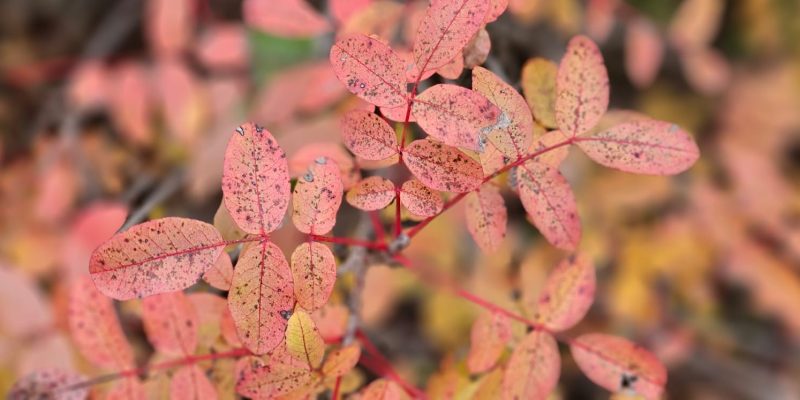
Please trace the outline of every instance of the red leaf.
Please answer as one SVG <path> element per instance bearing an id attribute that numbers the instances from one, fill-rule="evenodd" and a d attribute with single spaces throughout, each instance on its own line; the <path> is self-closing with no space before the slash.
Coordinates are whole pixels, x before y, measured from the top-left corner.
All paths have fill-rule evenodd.
<path id="1" fill-rule="evenodd" d="M 325 234 L 332 229 L 336 221 L 336 215 L 342 200 L 343 186 L 338 166 L 334 161 L 326 157 L 320 157 L 313 162 L 306 173 L 300 176 L 294 190 L 292 219 L 298 230 L 307 234 Z"/>
<path id="2" fill-rule="evenodd" d="M 358 156 L 368 160 L 382 160 L 392 156 L 398 153 L 398 143 L 396 134 L 393 128 L 379 116 L 371 112 L 364 110 L 351 110 L 342 117 L 341 123 L 341 127 L 344 143 L 348 149 Z"/>
<path id="3" fill-rule="evenodd" d="M 453 0 L 451 1 L 432 1 L 427 10 L 419 26 L 413 48 L 415 63 L 422 72 L 436 69 L 446 64 L 456 57 L 475 34 L 482 26 L 489 10 L 490 5 L 488 0 Z"/>
<path id="4" fill-rule="evenodd" d="M 483 130 L 484 136 L 502 152 L 513 159 L 525 154 L 532 141 L 533 117 L 526 101 L 514 88 L 504 82 L 489 70 L 481 67 L 474 67 L 473 72 L 472 88 L 477 92 L 483 95 L 493 104 L 498 107 L 501 112 L 495 124 Z"/>
<path id="5" fill-rule="evenodd" d="M 410 171 L 425 185 L 435 190 L 459 193 L 472 191 L 479 187 L 483 179 L 483 173 L 481 165 L 476 161 L 457 149 L 426 139 L 414 141 L 406 147 L 403 157 Z"/>
<path id="6" fill-rule="evenodd" d="M 157 351 L 164 354 L 183 355 L 192 355 L 197 347 L 197 333 L 198 321 L 197 314 L 192 304 L 181 291 L 164 293 L 142 299 L 142 318 L 145 331 L 149 340 Z"/>
<path id="7" fill-rule="evenodd" d="M 383 209 L 392 202 L 395 197 L 395 186 L 391 181 L 379 176 L 372 176 L 362 180 L 347 193 L 346 198 L 348 203 L 357 208 L 366 211 L 371 211 Z"/>
<path id="8" fill-rule="evenodd" d="M 557 76 L 555 109 L 557 126 L 563 132 L 570 136 L 574 136 L 587 132 L 596 125 L 608 108 L 609 96 L 609 84 L 607 71 L 601 54 L 595 43 L 585 36 L 577 36 L 570 40 L 566 53 L 560 63 Z"/>
<path id="9" fill-rule="evenodd" d="M 658 175 L 668 175 L 680 173 L 692 166 L 699 156 L 699 149 L 689 134 L 674 124 L 655 120 L 636 120 L 617 125 L 605 131 L 590 134 L 576 138 L 577 145 L 593 160 L 605 166 L 628 172 Z"/>
<path id="10" fill-rule="evenodd" d="M 487 371 L 493 367 L 501 355 L 507 344 L 512 339 L 511 320 L 503 314 L 486 312 L 480 315 L 473 323 L 471 331 L 470 348 L 467 360 L 467 365 L 471 373 L 475 374 Z"/>
<path id="11" fill-rule="evenodd" d="M 111 300 L 100 293 L 88 277 L 82 277 L 71 285 L 70 290 L 68 310 L 70 334 L 82 355 L 93 364 L 103 368 L 113 368 L 121 370 L 134 367 L 135 363 L 132 350 L 123 333 Z"/>
<path id="12" fill-rule="evenodd" d="M 527 335 L 517 346 L 509 359 L 502 382 L 503 398 L 508 399 L 519 399 L 542 400 L 547 399 L 557 384 L 560 372 L 560 357 L 555 339 L 549 333 L 539 330 L 534 330 Z"/>
<path id="13" fill-rule="evenodd" d="M 233 273 L 233 266 L 229 255 L 224 250 L 211 268 L 207 270 L 203 277 L 203 278 L 208 284 L 217 289 L 225 291 L 229 290 L 231 285 Z"/>
<path id="14" fill-rule="evenodd" d="M 485 252 L 490 253 L 497 250 L 505 237 L 507 221 L 507 212 L 505 204 L 497 186 L 490 182 L 486 182 L 477 190 L 466 195 L 466 222 L 468 230 L 480 248 Z"/>
<path id="15" fill-rule="evenodd" d="M 147 0 L 146 5 L 146 31 L 148 38 L 156 53 L 160 56 L 166 56 L 177 55 L 186 48 L 193 35 L 195 20 L 194 11 L 197 5 L 194 0 Z"/>
<path id="16" fill-rule="evenodd" d="M 317 242 L 305 242 L 297 246 L 291 257 L 291 267 L 293 278 L 295 296 L 299 305 L 310 312 L 324 306 L 331 294 L 336 278 L 336 265 L 334 256 L 329 247 Z"/>
<path id="17" fill-rule="evenodd" d="M 214 386 L 200 367 L 194 365 L 180 368 L 175 373 L 170 384 L 170 399 L 175 400 L 192 400 L 203 399 L 214 400 L 218 398 L 217 392 Z"/>
<path id="18" fill-rule="evenodd" d="M 225 244 L 219 233 L 212 225 L 200 221 L 184 218 L 170 217 L 151 221 L 134 226 L 130 229 L 114 236 L 95 250 L 91 258 L 89 268 L 93 280 L 101 292 L 115 299 L 124 300 L 183 289 L 195 283 L 218 258 Z"/>
<path id="19" fill-rule="evenodd" d="M 484 129 L 497 123 L 500 116 L 500 110 L 482 95 L 474 91 L 454 85 L 440 84 L 432 87 L 422 93 L 414 100 L 412 111 L 417 122 L 429 135 L 451 146 L 462 147 L 477 151 L 482 148 L 481 142 Z"/>
<path id="20" fill-rule="evenodd" d="M 407 97 L 406 83 L 403 61 L 389 46 L 377 39 L 360 34 L 356 34 L 339 39 L 332 47 L 330 53 L 330 62 L 339 80 L 344 83 L 348 90 L 365 100 L 380 107 L 397 107 L 407 104 Z"/>
<path id="21" fill-rule="evenodd" d="M 237 329 L 238 336 L 247 348 L 257 355 L 267 353 L 283 342 L 284 334 L 289 316 L 294 306 L 292 275 L 289 265 L 281 251 L 275 244 L 267 241 L 255 243 L 245 249 L 235 268 L 232 286 L 229 295 L 229 308 Z"/>
<path id="22" fill-rule="evenodd" d="M 318 13 L 304 0 L 282 0 L 278 1 L 264 0 L 245 0 L 243 4 L 243 15 L 248 25 L 278 36 L 293 37 L 309 37 L 319 35 L 329 30 L 330 26 L 323 16 Z"/>
<path id="23" fill-rule="evenodd" d="M 251 234 L 268 234 L 280 226 L 288 206 L 290 191 L 288 168 L 285 154 L 270 132 L 251 122 L 237 128 L 229 141 L 225 154 L 222 182 L 223 198 L 230 215 L 241 229 Z"/>
<path id="24" fill-rule="evenodd" d="M 236 366 L 236 392 L 243 396 L 262 399 L 275 398 L 288 393 L 296 389 L 309 384 L 312 377 L 307 364 L 291 356 L 285 346 L 278 346 L 275 350 L 262 357 L 246 357 L 239 360 Z"/>
<path id="25" fill-rule="evenodd" d="M 583 254 L 578 254 L 562 261 L 550 274 L 538 299 L 535 320 L 541 323 L 549 329 L 556 332 L 562 331 L 571 328 L 583 318 L 593 302 L 596 284 L 594 264 Z"/>
<path id="26" fill-rule="evenodd" d="M 64 371 L 56 369 L 45 369 L 34 372 L 23 377 L 15 383 L 7 394 L 7 399 L 12 400 L 46 399 L 51 400 L 82 400 L 88 398 L 88 388 L 79 388 L 66 391 L 61 390 L 86 380 L 83 376 L 73 372 Z"/>
<path id="27" fill-rule="evenodd" d="M 443 205 L 443 201 L 440 194 L 430 189 L 424 185 L 417 179 L 411 179 L 403 183 L 400 192 L 400 203 L 413 214 L 422 217 L 432 217 L 442 211 Z"/>
<path id="28" fill-rule="evenodd" d="M 656 399 L 661 397 L 667 377 L 666 369 L 655 356 L 645 349 L 626 339 L 610 335 L 595 333 L 590 333 L 581 336 L 571 342 L 570 347 L 573 357 L 580 368 L 588 378 L 598 385 L 614 392 L 625 390 L 631 390 L 649 399 Z"/>
<path id="29" fill-rule="evenodd" d="M 580 240 L 581 232 L 580 221 L 577 214 L 577 208 L 574 195 L 568 183 L 558 170 L 547 165 L 530 160 L 517 168 L 517 180 L 520 198 L 525 209 L 537 228 L 550 243 L 559 248 L 566 250 L 574 250 Z"/>

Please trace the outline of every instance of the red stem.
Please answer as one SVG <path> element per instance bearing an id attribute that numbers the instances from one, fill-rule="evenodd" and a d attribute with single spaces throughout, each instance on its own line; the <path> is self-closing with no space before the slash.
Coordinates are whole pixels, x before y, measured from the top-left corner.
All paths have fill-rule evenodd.
<path id="1" fill-rule="evenodd" d="M 407 394 L 413 398 L 418 399 L 423 399 L 427 398 L 424 392 L 404 380 L 393 368 L 389 362 L 380 352 L 367 336 L 360 330 L 355 333 L 367 353 L 362 353 L 359 363 L 376 374 L 393 381 L 402 387 Z"/>
<path id="2" fill-rule="evenodd" d="M 332 400 L 338 400 L 339 396 L 340 388 L 342 377 L 340 376 L 338 377 L 337 377 L 332 395 Z"/>
<path id="3" fill-rule="evenodd" d="M 381 243 L 385 243 L 385 232 L 382 223 L 378 214 L 376 211 L 369 211 L 368 214 L 371 220 L 376 237 L 376 241 Z"/>

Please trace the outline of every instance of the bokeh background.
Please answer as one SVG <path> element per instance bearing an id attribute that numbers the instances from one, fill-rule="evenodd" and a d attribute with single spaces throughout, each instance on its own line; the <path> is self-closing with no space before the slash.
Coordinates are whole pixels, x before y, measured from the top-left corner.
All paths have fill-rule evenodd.
<path id="1" fill-rule="evenodd" d="M 90 250 L 122 226 L 170 214 L 212 221 L 222 198 L 219 185 L 225 144 L 236 126 L 249 119 L 269 128 L 300 167 L 317 151 L 347 154 L 340 142 L 338 119 L 343 111 L 359 105 L 330 71 L 326 57 L 336 34 L 355 31 L 378 34 L 402 49 L 426 1 L 354 0 L 335 8 L 326 1 L 307 1 L 307 13 L 280 16 L 281 0 L 265 0 L 266 7 L 246 7 L 236 0 L 1 0 L 0 9 L 0 393 L 4 393 L 20 375 L 49 365 L 96 374 L 71 344 L 65 319 L 65 285 L 86 272 Z M 794 0 L 560 0 L 511 0 L 507 13 L 487 27 L 492 51 L 484 64 L 522 91 L 521 70 L 531 57 L 559 60 L 571 35 L 585 33 L 600 44 L 611 78 L 611 121 L 631 110 L 677 123 L 696 137 L 702 157 L 690 171 L 675 177 L 636 176 L 598 167 L 574 151 L 561 168 L 575 190 L 584 227 L 582 249 L 597 262 L 599 288 L 588 318 L 570 332 L 599 331 L 623 335 L 653 350 L 669 367 L 668 399 L 800 399 L 800 2 Z M 471 322 L 479 310 L 443 292 L 432 290 L 398 268 L 375 266 L 367 274 L 362 315 L 368 333 L 403 374 L 438 397 L 448 384 L 470 379 L 463 366 Z M 457 207 L 428 227 L 407 251 L 420 265 L 452 276 L 472 290 L 509 306 L 533 301 L 546 274 L 564 255 L 545 242 L 528 222 L 516 197 L 508 195 L 510 233 L 497 254 L 481 255 L 464 227 L 463 211 Z M 565 352 L 557 399 L 607 398 L 608 394 L 585 379 Z M 143 336 L 138 301 L 117 304 L 122 324 L 143 363 L 152 352 Z M 336 233 L 347 235 L 359 231 L 359 213 L 344 207 Z M 433 80 L 469 84 L 469 70 Z M 291 251 L 292 233 L 276 239 Z"/>

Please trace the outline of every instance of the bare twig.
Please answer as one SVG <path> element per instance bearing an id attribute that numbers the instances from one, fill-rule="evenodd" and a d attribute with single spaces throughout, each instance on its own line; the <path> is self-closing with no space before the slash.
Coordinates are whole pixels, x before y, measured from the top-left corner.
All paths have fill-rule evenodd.
<path id="1" fill-rule="evenodd" d="M 163 181 L 139 207 L 131 213 L 124 225 L 120 228 L 118 232 L 124 231 L 136 224 L 144 220 L 153 208 L 173 194 L 182 187 L 183 183 L 184 172 L 180 169 L 175 171 Z"/>

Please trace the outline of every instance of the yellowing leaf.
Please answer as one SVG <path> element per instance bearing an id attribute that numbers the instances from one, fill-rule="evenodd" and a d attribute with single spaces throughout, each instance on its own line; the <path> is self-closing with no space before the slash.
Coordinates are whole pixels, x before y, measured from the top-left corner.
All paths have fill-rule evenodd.
<path id="1" fill-rule="evenodd" d="M 60 390 L 82 382 L 85 378 L 77 373 L 53 369 L 45 369 L 43 370 L 38 370 L 23 377 L 17 381 L 7 394 L 7 398 L 12 400 L 35 399 L 70 400 L 82 400 L 88 398 L 88 387 L 78 388 L 67 391 Z"/>
<path id="2" fill-rule="evenodd" d="M 539 297 L 537 305 L 536 321 L 540 322 L 553 331 L 563 331 L 573 326 L 583 318 L 594 300 L 595 285 L 595 273 L 594 266 L 584 254 L 578 254 L 562 261 L 551 273 Z"/>
<path id="3" fill-rule="evenodd" d="M 288 352 L 295 358 L 305 362 L 308 366 L 310 370 L 316 369 L 322 361 L 325 350 L 325 344 L 310 316 L 303 309 L 296 309 L 289 319 L 286 334 L 286 344 Z"/>
<path id="4" fill-rule="evenodd" d="M 481 130 L 482 135 L 504 154 L 512 159 L 522 156 L 530 146 L 532 140 L 533 118 L 524 98 L 513 88 L 487 69 L 480 67 L 474 67 L 473 72 L 472 88 L 477 92 L 485 96 L 493 104 L 498 107 L 501 113 L 496 120 L 496 123 Z"/>
<path id="5" fill-rule="evenodd" d="M 549 128 L 556 128 L 555 110 L 556 88 L 556 79 L 558 71 L 558 66 L 551 61 L 543 58 L 534 58 L 527 61 L 524 65 L 521 72 L 521 86 L 529 107 L 535 120 L 541 124 Z"/>
<path id="6" fill-rule="evenodd" d="M 511 321 L 505 314 L 485 312 L 478 317 L 473 324 L 471 332 L 471 340 L 470 349 L 467 360 L 467 365 L 471 373 L 479 373 L 487 371 L 493 367 L 501 355 L 512 335 L 511 328 Z"/>
<path id="7" fill-rule="evenodd" d="M 278 346 L 274 350 L 262 357 L 245 357 L 239 360 L 236 365 L 236 390 L 238 394 L 252 398 L 275 398 L 289 393 L 296 389 L 310 385 L 313 377 L 306 362 L 298 360 L 289 354 L 286 346 Z"/>
<path id="8" fill-rule="evenodd" d="M 539 330 L 534 330 L 527 335 L 517 346 L 511 356 L 506 367 L 502 385 L 504 399 L 519 399 L 546 400 L 557 384 L 560 372 L 560 357 L 555 339 L 549 333 Z"/>
<path id="9" fill-rule="evenodd" d="M 321 372 L 327 378 L 333 378 L 343 376 L 354 368 L 358 362 L 361 352 L 360 347 L 358 343 L 352 343 L 352 344 L 339 348 L 328 354 L 322 367 Z"/>
<path id="10" fill-rule="evenodd" d="M 329 247 L 317 242 L 305 242 L 297 246 L 291 257 L 291 266 L 293 278 L 295 296 L 299 305 L 307 310 L 312 311 L 321 307 L 328 301 L 336 279 L 336 266 L 334 256 Z"/>

